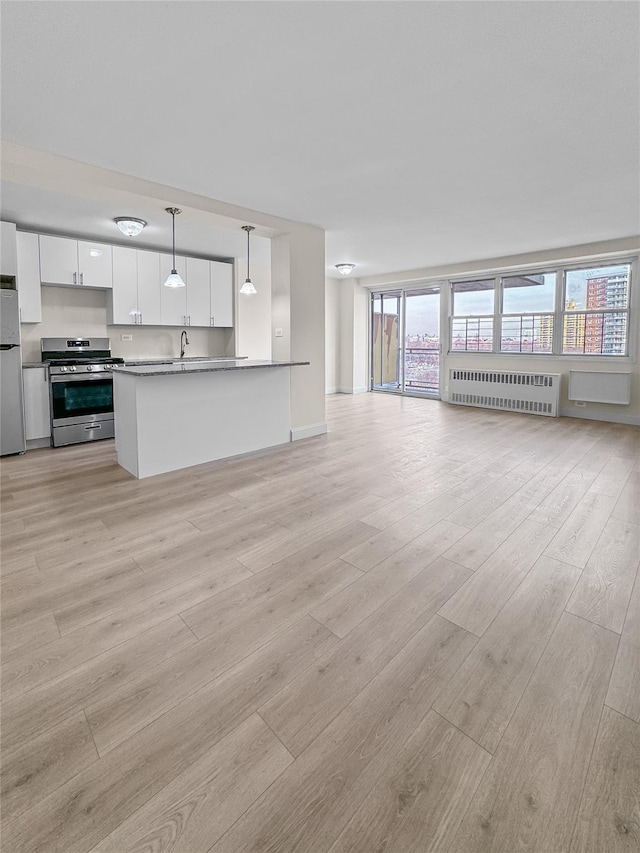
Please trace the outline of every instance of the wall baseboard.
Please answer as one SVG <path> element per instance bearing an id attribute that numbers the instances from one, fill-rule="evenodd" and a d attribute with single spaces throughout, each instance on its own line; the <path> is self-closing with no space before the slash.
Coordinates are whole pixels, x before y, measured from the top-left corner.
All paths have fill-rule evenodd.
<path id="1" fill-rule="evenodd" d="M 327 433 L 327 422 L 316 424 L 305 427 L 295 428 L 291 428 L 291 441 L 294 441 L 312 437 Z"/>
<path id="2" fill-rule="evenodd" d="M 587 412 L 574 408 L 560 408 L 559 417 L 569 417 L 573 418 L 595 420 L 603 422 L 607 422 L 618 423 L 627 425 L 640 426 L 640 417 L 623 414 L 608 414 L 605 416 L 601 414 Z"/>
<path id="3" fill-rule="evenodd" d="M 330 388 L 326 388 L 325 393 L 327 395 L 335 394 L 339 393 L 339 389 L 336 387 L 332 387 Z"/>
<path id="4" fill-rule="evenodd" d="M 43 438 L 35 439 L 30 439 L 26 441 L 26 450 L 28 450 L 46 447 L 51 447 L 51 442 L 50 437 Z"/>
<path id="5" fill-rule="evenodd" d="M 347 394 L 359 394 L 368 392 L 369 388 L 366 386 L 357 386 L 353 388 L 340 388 L 336 389 L 336 393 Z"/>

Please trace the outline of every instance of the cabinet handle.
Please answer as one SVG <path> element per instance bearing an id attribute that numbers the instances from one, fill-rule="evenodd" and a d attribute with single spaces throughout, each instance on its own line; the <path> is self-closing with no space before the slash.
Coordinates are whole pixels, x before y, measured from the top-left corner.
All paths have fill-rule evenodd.
<path id="1" fill-rule="evenodd" d="M 191 319 L 189 314 L 188 317 L 188 321 L 187 325 L 190 326 L 191 324 Z"/>
<path id="2" fill-rule="evenodd" d="M 139 312 L 140 324 L 141 326 L 143 323 L 143 316 L 142 312 Z"/>
<path id="3" fill-rule="evenodd" d="M 214 326 L 215 324 L 213 315 L 210 319 L 211 323 L 210 321 L 211 326 Z"/>
<path id="4" fill-rule="evenodd" d="M 77 284 L 77 274 L 75 271 L 73 274 L 73 284 Z"/>
<path id="5" fill-rule="evenodd" d="M 83 274 L 81 271 L 80 276 L 80 284 L 83 285 Z"/>

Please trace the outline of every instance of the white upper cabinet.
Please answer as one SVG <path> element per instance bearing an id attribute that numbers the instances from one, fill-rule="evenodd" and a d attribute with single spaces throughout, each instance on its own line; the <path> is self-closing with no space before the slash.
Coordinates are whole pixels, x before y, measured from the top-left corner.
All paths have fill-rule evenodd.
<path id="1" fill-rule="evenodd" d="M 40 262 L 41 282 L 46 283 L 68 285 L 79 285 L 77 247 L 77 240 L 40 234 L 39 244 L 40 248 Z"/>
<path id="2" fill-rule="evenodd" d="M 160 253 L 160 289 L 161 311 L 161 325 L 168 325 L 183 326 L 188 325 L 187 314 L 187 291 L 188 285 L 186 263 L 186 258 L 176 255 L 176 270 L 186 284 L 186 287 L 173 288 L 164 286 L 164 282 L 170 274 L 173 267 L 173 255 Z"/>
<path id="3" fill-rule="evenodd" d="M 2 221 L 0 224 L 0 257 L 1 267 L 0 274 L 8 276 L 17 276 L 16 249 L 16 226 L 14 223 Z"/>
<path id="4" fill-rule="evenodd" d="M 78 241 L 77 245 L 79 281 L 81 285 L 106 289 L 112 287 L 112 246 L 107 244 Z"/>
<path id="5" fill-rule="evenodd" d="M 24 323 L 37 323 L 42 322 L 40 265 L 39 256 L 39 239 L 37 234 L 25 232 L 16 232 L 17 263 L 17 285 L 19 294 L 18 298 L 20 309 L 20 320 Z"/>
<path id="6" fill-rule="evenodd" d="M 137 255 L 137 274 L 139 325 L 162 325 L 161 312 L 160 254 L 156 252 L 138 250 Z"/>
<path id="7" fill-rule="evenodd" d="M 187 285 L 186 289 L 187 305 L 187 325 L 196 326 L 208 326 L 213 325 L 211 319 L 211 297 L 210 274 L 210 261 L 194 258 L 186 258 L 187 274 Z"/>
<path id="8" fill-rule="evenodd" d="M 233 264 L 213 261 L 210 264 L 211 286 L 211 325 L 217 327 L 232 327 L 234 314 Z"/>
<path id="9" fill-rule="evenodd" d="M 137 254 L 137 249 L 113 246 L 113 286 L 108 303 L 108 323 L 117 325 L 134 324 L 139 323 Z"/>
<path id="10" fill-rule="evenodd" d="M 41 279 L 42 283 L 72 286 L 88 286 L 98 288 L 112 288 L 112 247 L 106 244 L 45 235 L 40 235 L 40 265 Z"/>

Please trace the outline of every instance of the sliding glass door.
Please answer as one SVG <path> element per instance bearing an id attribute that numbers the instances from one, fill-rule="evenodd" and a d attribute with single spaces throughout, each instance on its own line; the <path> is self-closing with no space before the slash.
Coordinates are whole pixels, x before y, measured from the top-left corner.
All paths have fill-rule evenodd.
<path id="1" fill-rule="evenodd" d="M 438 397 L 440 392 L 440 286 L 426 286 L 419 289 L 405 290 L 372 294 L 372 332 L 371 336 L 372 390 L 381 390 Z"/>
<path id="2" fill-rule="evenodd" d="M 399 391 L 402 387 L 401 355 L 400 336 L 402 297 L 401 292 L 374 294 L 372 300 L 372 387 L 376 390 L 386 390 Z"/>
<path id="3" fill-rule="evenodd" d="M 419 393 L 435 396 L 440 395 L 440 291 L 438 287 L 429 287 L 418 290 L 405 292 L 404 380 L 404 391 L 411 393 Z"/>

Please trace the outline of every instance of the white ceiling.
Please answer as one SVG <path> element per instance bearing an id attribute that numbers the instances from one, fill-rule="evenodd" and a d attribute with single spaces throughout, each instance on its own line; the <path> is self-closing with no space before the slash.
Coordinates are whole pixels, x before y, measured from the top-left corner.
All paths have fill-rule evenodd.
<path id="1" fill-rule="evenodd" d="M 299 2 L 12 2 L 2 2 L 2 136 L 8 140 L 256 210 L 323 227 L 327 233 L 327 265 L 349 261 L 362 276 L 559 247 L 638 234 L 639 226 L 639 5 L 634 2 Z M 34 221 L 33 195 L 10 187 L 10 202 Z M 104 217 L 133 212 L 104 210 Z"/>

